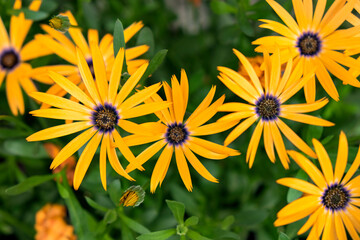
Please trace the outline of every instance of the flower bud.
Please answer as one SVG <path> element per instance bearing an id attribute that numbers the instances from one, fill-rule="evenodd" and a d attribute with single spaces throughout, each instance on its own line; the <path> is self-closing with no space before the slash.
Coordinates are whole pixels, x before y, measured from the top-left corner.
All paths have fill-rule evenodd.
<path id="1" fill-rule="evenodd" d="M 65 33 L 71 26 L 70 22 L 68 17 L 63 15 L 58 14 L 57 16 L 53 16 L 49 21 L 49 23 L 50 27 L 54 28 L 54 29 L 63 33 Z"/>
<path id="2" fill-rule="evenodd" d="M 141 186 L 137 185 L 138 186 L 132 186 L 130 187 L 125 191 L 120 199 L 120 204 L 126 207 L 131 206 L 136 207 L 140 205 L 144 200 L 145 195 L 145 191 L 143 190 Z"/>

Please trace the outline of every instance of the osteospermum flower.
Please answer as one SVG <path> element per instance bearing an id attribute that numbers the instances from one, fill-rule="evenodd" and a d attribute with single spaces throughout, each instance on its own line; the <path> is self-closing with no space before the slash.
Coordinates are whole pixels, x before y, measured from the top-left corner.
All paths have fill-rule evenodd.
<path id="1" fill-rule="evenodd" d="M 323 17 L 327 0 L 318 0 L 313 14 L 313 0 L 308 0 L 304 1 L 298 0 L 292 0 L 297 23 L 292 17 L 280 4 L 273 0 L 266 0 L 283 21 L 286 25 L 270 20 L 260 20 L 266 23 L 260 26 L 276 32 L 283 36 L 272 36 L 262 37 L 252 43 L 260 46 L 255 49 L 262 52 L 273 52 L 277 48 L 281 48 L 281 62 L 286 62 L 291 58 L 295 58 L 295 62 L 300 65 L 301 71 L 305 74 L 314 71 L 317 78 L 324 89 L 334 100 L 339 101 L 339 95 L 331 77 L 329 72 L 341 80 L 345 84 L 349 84 L 356 87 L 360 87 L 360 82 L 342 66 L 360 68 L 360 63 L 351 57 L 344 54 L 342 50 L 352 49 L 356 47 L 360 47 L 360 38 L 355 36 L 359 33 L 359 27 L 347 29 L 337 30 L 351 12 L 358 0 L 349 0 L 348 2 L 339 0 L 334 2 Z M 308 82 L 304 87 L 305 95 L 307 102 L 314 102 L 316 93 L 315 75 Z"/>
<path id="2" fill-rule="evenodd" d="M 348 159 L 348 143 L 345 135 L 342 131 L 340 135 L 338 153 L 334 172 L 331 161 L 325 149 L 321 143 L 315 139 L 312 140 L 321 166 L 322 172 L 310 161 L 300 153 L 293 151 L 289 151 L 289 154 L 294 160 L 310 177 L 313 183 L 294 178 L 283 178 L 278 180 L 277 183 L 295 189 L 304 193 L 302 197 L 290 203 L 278 212 L 274 226 L 282 226 L 299 220 L 305 217 L 309 216 L 307 221 L 298 232 L 299 235 L 304 233 L 312 227 L 307 239 L 320 239 L 321 233 L 324 240 L 331 239 L 337 239 L 346 240 L 347 236 L 346 229 L 352 239 L 359 239 L 360 227 L 360 198 L 360 176 L 351 179 L 360 166 L 360 150 L 346 174 L 344 174 Z"/>
<path id="3" fill-rule="evenodd" d="M 310 104 L 296 104 L 288 105 L 284 103 L 303 87 L 306 82 L 315 74 L 311 73 L 301 78 L 302 73 L 299 64 L 293 69 L 292 59 L 289 59 L 282 77 L 279 52 L 272 55 L 272 60 L 266 53 L 264 58 L 265 70 L 265 88 L 263 88 L 251 65 L 243 54 L 234 49 L 234 52 L 241 62 L 251 78 L 251 82 L 247 81 L 242 75 L 226 67 L 218 67 L 220 74 L 219 79 L 234 93 L 250 104 L 237 102 L 226 103 L 219 108 L 219 111 L 233 112 L 232 113 L 219 119 L 218 122 L 237 121 L 244 119 L 227 137 L 223 143 L 227 146 L 232 142 L 258 120 L 257 125 L 251 138 L 247 152 L 246 159 L 251 169 L 253 164 L 260 139 L 263 131 L 264 133 L 264 143 L 266 152 L 272 163 L 275 162 L 274 144 L 283 167 L 288 168 L 289 160 L 280 131 L 299 149 L 312 157 L 317 157 L 312 149 L 294 132 L 279 118 L 281 118 L 318 126 L 331 126 L 335 124 L 316 117 L 303 114 L 317 110 L 321 108 L 329 102 L 325 98 Z"/>
<path id="4" fill-rule="evenodd" d="M 136 157 L 138 166 L 144 163 L 163 148 L 164 148 L 156 164 L 151 177 L 150 188 L 151 192 L 155 192 L 157 186 L 163 182 L 172 158 L 174 151 L 177 166 L 182 180 L 189 192 L 193 188 L 190 174 L 186 158 L 197 172 L 206 179 L 213 182 L 218 182 L 201 163 L 194 153 L 206 158 L 213 159 L 223 159 L 229 156 L 240 155 L 237 151 L 223 146 L 197 137 L 207 135 L 213 134 L 224 131 L 232 127 L 236 122 L 230 122 L 229 124 L 213 123 L 203 125 L 215 115 L 219 107 L 223 103 L 225 96 L 223 96 L 210 105 L 215 93 L 215 87 L 212 88 L 206 97 L 193 113 L 184 121 L 184 117 L 188 101 L 188 80 L 185 71 L 182 69 L 180 84 L 174 75 L 171 80 L 172 84 L 172 89 L 165 81 L 163 84 L 167 100 L 174 103 L 170 108 L 156 113 L 156 115 L 161 121 L 131 126 L 125 130 L 135 134 L 124 138 L 124 141 L 130 146 L 157 141 Z M 145 101 L 149 103 L 155 103 L 163 101 L 160 96 L 155 94 Z M 133 164 L 129 164 L 125 171 L 130 172 L 137 167 Z"/>
<path id="5" fill-rule="evenodd" d="M 84 54 L 84 56 L 94 78 L 93 58 L 88 44 L 83 35 L 80 28 L 76 27 L 69 27 L 68 32 L 72 40 L 68 39 L 64 34 L 44 24 L 40 27 L 48 34 L 39 34 L 34 37 L 42 43 L 44 48 L 47 48 L 52 51 L 60 57 L 72 65 L 60 65 L 41 67 L 34 69 L 31 74 L 34 79 L 43 80 L 49 80 L 48 71 L 53 71 L 66 76 L 74 83 L 79 86 L 82 90 L 86 89 L 84 84 L 81 79 L 77 65 L 76 47 L 80 48 Z M 88 41 L 96 42 L 99 47 L 105 63 L 106 73 L 109 79 L 114 60 L 113 47 L 113 36 L 110 34 L 106 34 L 99 42 L 99 36 L 98 31 L 94 29 L 90 29 L 88 32 Z M 145 45 L 141 45 L 131 48 L 127 48 L 125 51 L 127 70 L 130 75 L 134 73 L 139 67 L 148 62 L 148 60 L 136 58 L 147 52 L 150 46 Z M 143 26 L 142 22 L 135 22 L 124 30 L 124 34 L 125 42 L 128 42 Z M 54 94 L 60 96 L 64 96 L 66 93 L 59 85 L 55 84 L 48 89 L 47 93 Z M 67 11 L 62 15 L 69 18 L 70 24 L 72 26 L 77 26 L 77 22 L 71 12 Z M 42 108 L 48 107 L 48 105 L 43 105 Z"/>
<path id="6" fill-rule="evenodd" d="M 111 74 L 110 81 L 108 84 L 103 58 L 96 42 L 90 42 L 90 47 L 94 62 L 95 82 L 93 78 L 87 62 L 80 50 L 77 51 L 78 62 L 80 73 L 89 94 L 89 96 L 68 79 L 57 73 L 50 72 L 50 77 L 60 86 L 71 95 L 80 101 L 82 104 L 51 94 L 38 92 L 32 93 L 31 96 L 41 102 L 46 103 L 56 108 L 43 109 L 37 110 L 31 112 L 34 116 L 58 119 L 67 119 L 79 122 L 70 123 L 48 128 L 33 134 L 26 139 L 29 141 L 40 141 L 59 137 L 82 131 L 84 131 L 76 137 L 63 148 L 54 159 L 50 167 L 54 169 L 73 154 L 86 143 L 87 143 L 77 163 L 74 174 L 74 188 L 78 189 L 94 155 L 100 144 L 100 176 L 104 188 L 106 191 L 106 156 L 108 156 L 111 165 L 117 173 L 130 180 L 135 180 L 124 171 L 119 161 L 114 146 L 114 139 L 123 156 L 130 162 L 134 162 L 135 158 L 116 128 L 117 125 L 122 128 L 132 123 L 126 119 L 128 119 L 152 113 L 168 107 L 170 105 L 165 102 L 160 102 L 138 105 L 157 91 L 162 87 L 160 83 L 151 86 L 127 98 L 144 73 L 147 67 L 147 63 L 140 67 L 126 82 L 121 88 L 119 92 L 118 91 L 122 70 L 124 55 L 124 49 L 120 50 L 115 60 Z"/>
<path id="7" fill-rule="evenodd" d="M 5 78 L 7 100 L 11 111 L 14 115 L 23 114 L 25 110 L 23 96 L 21 88 L 28 94 L 31 92 L 36 91 L 36 87 L 30 78 L 31 65 L 25 62 L 27 61 L 42 56 L 46 55 L 51 53 L 47 49 L 43 49 L 37 40 L 32 40 L 23 46 L 23 43 L 31 26 L 33 21 L 25 18 L 23 11 L 17 16 L 11 16 L 10 25 L 10 32 L 9 36 L 0 16 L 0 87 Z M 33 0 L 29 6 L 29 10 L 36 11 L 40 8 L 42 1 L 40 0 Z M 16 0 L 14 4 L 14 9 L 20 9 L 22 4 L 21 0 Z M 49 84 L 49 82 L 38 79 L 38 81 Z"/>

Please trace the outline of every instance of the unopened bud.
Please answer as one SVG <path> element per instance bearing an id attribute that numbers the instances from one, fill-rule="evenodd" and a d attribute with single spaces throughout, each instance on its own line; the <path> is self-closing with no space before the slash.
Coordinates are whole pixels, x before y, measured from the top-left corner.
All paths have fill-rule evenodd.
<path id="1" fill-rule="evenodd" d="M 49 25 L 56 30 L 61 32 L 63 33 L 67 31 L 71 26 L 70 22 L 68 17 L 63 15 L 58 14 L 57 16 L 53 16 L 49 21 Z"/>
<path id="2" fill-rule="evenodd" d="M 120 204 L 121 204 L 126 207 L 131 206 L 136 207 L 140 205 L 144 200 L 145 195 L 145 191 L 143 190 L 141 186 L 137 185 L 138 186 L 132 186 L 127 189 L 123 194 L 120 200 Z"/>

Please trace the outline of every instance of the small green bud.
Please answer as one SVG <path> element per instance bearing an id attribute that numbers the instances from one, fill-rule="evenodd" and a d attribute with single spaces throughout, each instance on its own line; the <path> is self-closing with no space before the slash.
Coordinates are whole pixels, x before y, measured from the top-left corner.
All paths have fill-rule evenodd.
<path id="1" fill-rule="evenodd" d="M 72 25 L 71 25 L 68 17 L 63 15 L 58 14 L 57 16 L 53 16 L 49 21 L 49 23 L 50 27 L 54 28 L 54 29 L 63 33 L 67 32 L 68 30 Z"/>
<path id="2" fill-rule="evenodd" d="M 120 204 L 126 207 L 131 206 L 136 207 L 140 205 L 144 200 L 145 195 L 145 191 L 143 190 L 141 186 L 137 185 L 138 186 L 132 186 L 127 189 L 123 194 L 120 200 Z"/>

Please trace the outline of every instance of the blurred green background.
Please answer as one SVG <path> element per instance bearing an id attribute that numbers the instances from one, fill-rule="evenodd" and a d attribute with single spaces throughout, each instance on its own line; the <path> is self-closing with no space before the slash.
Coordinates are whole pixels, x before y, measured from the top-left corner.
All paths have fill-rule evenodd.
<path id="1" fill-rule="evenodd" d="M 151 59 L 157 51 L 168 48 L 168 53 L 163 63 L 145 84 L 170 80 L 172 74 L 180 75 L 180 69 L 184 68 L 189 76 L 190 92 L 188 115 L 192 112 L 207 94 L 213 84 L 217 86 L 216 98 L 226 93 L 226 102 L 240 100 L 217 79 L 217 66 L 226 66 L 236 70 L 238 66 L 238 62 L 231 48 L 236 48 L 247 56 L 255 56 L 254 47 L 250 43 L 259 37 L 272 33 L 259 27 L 258 19 L 279 19 L 265 1 L 235 0 L 222 1 L 218 0 L 193 2 L 189 0 L 130 0 L 126 1 L 112 0 L 62 0 L 45 0 L 40 10 L 43 14 L 39 21 L 35 21 L 27 38 L 29 40 L 37 33 L 41 33 L 39 23 L 47 23 L 50 17 L 66 10 L 71 10 L 84 32 L 90 28 L 98 29 L 101 35 L 113 32 L 115 20 L 119 17 L 125 28 L 135 21 L 143 21 L 144 25 L 152 31 L 154 43 L 145 57 Z M 239 239 L 244 240 L 305 239 L 306 237 L 296 237 L 296 233 L 305 220 L 277 229 L 272 225 L 276 218 L 276 213 L 290 201 L 299 196 L 297 193 L 275 183 L 276 179 L 287 176 L 303 175 L 296 164 L 292 163 L 289 171 L 285 171 L 277 159 L 276 165 L 270 162 L 265 152 L 261 141 L 253 168 L 249 169 L 245 161 L 246 150 L 254 128 L 252 127 L 229 146 L 240 151 L 242 155 L 219 161 L 199 158 L 209 171 L 220 180 L 218 184 L 208 182 L 191 169 L 194 188 L 192 192 L 188 192 L 182 183 L 173 161 L 162 186 L 152 195 L 146 187 L 147 194 L 143 203 L 137 208 L 124 208 L 125 215 L 142 225 L 152 232 L 176 227 L 176 221 L 164 199 L 179 201 L 185 205 L 185 218 L 196 215 L 199 219 L 198 224 L 190 227 L 196 232 L 210 239 Z M 0 160 L 0 239 L 33 239 L 34 233 L 35 214 L 45 203 L 55 203 L 66 204 L 70 214 L 82 216 L 80 222 L 74 222 L 74 217 L 68 218 L 69 223 L 74 225 L 77 231 L 83 230 L 89 232 L 81 239 L 135 239 L 141 231 L 118 216 L 112 219 L 110 210 L 123 211 L 115 206 L 123 191 L 133 184 L 137 184 L 147 186 L 158 154 L 144 165 L 146 172 L 132 172 L 137 182 L 133 183 L 121 178 L 108 165 L 108 192 L 104 191 L 100 182 L 98 160 L 100 155 L 96 154 L 79 190 L 75 191 L 68 186 L 49 181 L 19 195 L 8 195 L 5 190 L 31 176 L 50 174 L 49 168 L 51 161 L 41 143 L 26 143 L 25 137 L 38 130 L 60 123 L 60 121 L 33 118 L 28 114 L 17 117 L 12 117 L 6 101 L 4 83 L 0 90 L 1 103 L 0 108 Z M 342 129 L 349 139 L 350 151 L 349 158 L 351 163 L 355 156 L 360 138 L 359 109 L 360 96 L 355 88 L 343 85 L 339 80 L 333 79 L 340 93 L 340 102 L 331 101 L 325 108 L 313 113 L 335 123 L 335 127 L 328 128 L 316 127 L 287 121 L 285 122 L 311 146 L 311 139 L 316 138 L 322 141 L 334 161 L 337 152 L 338 136 Z M 8 29 L 13 1 L 0 0 L 0 15 Z M 52 64 L 61 62 L 57 56 L 49 56 L 32 61 L 33 66 Z M 229 131 L 207 138 L 217 143 L 222 144 Z M 85 196 L 108 209 L 106 213 L 89 204 Z M 36 109 L 39 105 L 25 96 L 27 110 Z M 289 102 L 300 103 L 305 102 L 302 90 Z M 60 138 L 55 142 L 63 147 L 73 136 Z M 291 1 L 279 0 L 282 5 L 291 12 Z M 326 96 L 324 91 L 318 86 L 317 99 Z M 136 46 L 138 33 L 126 46 Z M 135 155 L 139 154 L 146 146 L 132 148 Z M 102 235 L 96 235 L 93 230 L 101 226 Z M 285 141 L 288 149 L 295 149 L 289 142 Z M 169 239 L 179 239 L 180 235 L 175 235 Z M 29 2 L 24 0 L 22 5 L 27 6 Z M 207 239 L 194 236 L 190 239 Z M 145 119 L 157 120 L 153 116 Z M 218 113 L 214 120 L 222 116 Z M 39 85 L 40 90 L 47 87 Z"/>

